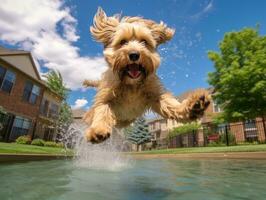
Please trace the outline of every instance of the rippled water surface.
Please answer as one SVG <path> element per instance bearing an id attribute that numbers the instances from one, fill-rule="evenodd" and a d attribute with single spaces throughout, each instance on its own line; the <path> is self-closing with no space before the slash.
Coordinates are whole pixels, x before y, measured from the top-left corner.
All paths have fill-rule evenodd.
<path id="1" fill-rule="evenodd" d="M 224 199 L 237 200 L 249 199 L 266 200 L 266 161 L 258 160 L 186 160 L 164 159 L 148 159 L 146 160 L 138 160 L 113 168 L 100 169 L 88 167 L 85 165 L 77 165 L 75 161 L 66 160 L 30 162 L 15 164 L 0 164 L 0 199 L 3 200 L 34 200 L 101 200 L 136 200 L 149 199 L 154 200 L 158 199 L 209 200 Z"/>

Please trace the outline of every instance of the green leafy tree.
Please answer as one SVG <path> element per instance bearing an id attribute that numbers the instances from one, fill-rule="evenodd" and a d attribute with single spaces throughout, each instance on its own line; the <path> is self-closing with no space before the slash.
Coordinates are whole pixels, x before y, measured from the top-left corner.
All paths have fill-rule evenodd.
<path id="1" fill-rule="evenodd" d="M 70 89 L 68 89 L 63 81 L 63 79 L 61 73 L 59 71 L 51 70 L 45 75 L 44 76 L 47 80 L 47 85 L 51 91 L 55 92 L 56 93 L 64 99 L 66 99 L 70 91 Z"/>
<path id="2" fill-rule="evenodd" d="M 137 145 L 137 150 L 139 149 L 139 145 L 149 142 L 150 142 L 151 138 L 151 134 L 149 133 L 148 126 L 144 118 L 143 117 L 139 117 L 134 124 L 132 129 L 127 133 L 127 140 L 128 140 Z"/>
<path id="3" fill-rule="evenodd" d="M 218 52 L 212 51 L 208 52 L 208 57 L 214 63 L 215 71 L 210 73 L 209 74 L 209 82 L 215 89 L 214 98 L 218 104 L 222 107 L 223 111 L 219 117 L 218 121 L 229 121 L 251 119 L 259 116 L 263 117 L 266 113 L 266 36 L 259 35 L 258 29 L 246 28 L 238 32 L 230 32 L 225 34 L 224 38 L 219 45 L 220 51 Z"/>
<path id="4" fill-rule="evenodd" d="M 172 129 L 167 137 L 172 138 L 178 135 L 183 134 L 192 133 L 192 132 L 197 130 L 202 126 L 199 123 L 195 122 L 190 122 L 192 123 L 187 123 L 180 126 Z"/>
<path id="5" fill-rule="evenodd" d="M 132 126 L 134 125 L 129 125 L 129 126 L 123 129 L 123 133 L 125 136 L 125 137 L 129 136 L 132 132 L 134 127 Z"/>
<path id="6" fill-rule="evenodd" d="M 50 90 L 56 93 L 63 98 L 63 100 L 60 106 L 59 111 L 59 115 L 57 121 L 55 122 L 56 126 L 56 132 L 59 140 L 68 129 L 70 124 L 71 124 L 73 119 L 72 114 L 72 112 L 70 106 L 67 104 L 66 99 L 67 98 L 70 91 L 65 85 L 65 84 L 61 75 L 60 72 L 53 70 L 52 70 L 45 75 L 46 79 L 47 77 L 47 85 Z"/>
<path id="7" fill-rule="evenodd" d="M 62 139 L 64 134 L 65 134 L 68 129 L 70 125 L 73 121 L 72 111 L 70 106 L 64 101 L 63 101 L 60 107 L 59 114 L 59 116 L 56 123 L 57 139 L 60 140 Z"/>

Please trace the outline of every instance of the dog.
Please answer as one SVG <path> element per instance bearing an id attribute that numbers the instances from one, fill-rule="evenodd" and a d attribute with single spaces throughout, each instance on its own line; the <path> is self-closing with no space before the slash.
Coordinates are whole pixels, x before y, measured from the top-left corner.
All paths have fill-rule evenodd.
<path id="1" fill-rule="evenodd" d="M 108 65 L 108 69 L 103 74 L 100 80 L 95 81 L 87 80 L 83 82 L 84 87 L 97 87 L 97 93 L 94 99 L 94 103 L 84 116 L 84 121 L 91 126 L 86 131 L 85 136 L 87 140 L 93 143 L 100 143 L 110 137 L 113 127 L 121 128 L 130 125 L 138 117 L 144 114 L 146 111 L 151 110 L 165 118 L 169 118 L 183 122 L 194 120 L 202 116 L 209 103 L 209 95 L 207 91 L 203 89 L 198 89 L 186 99 L 180 102 L 169 92 L 165 90 L 158 77 L 156 71 L 160 64 L 160 56 L 156 50 L 159 45 L 168 41 L 173 37 L 175 31 L 162 22 L 158 23 L 141 17 L 123 17 L 116 15 L 108 17 L 102 9 L 99 7 L 93 21 L 93 26 L 90 27 L 90 31 L 95 40 L 103 44 L 104 48 L 103 54 Z"/>

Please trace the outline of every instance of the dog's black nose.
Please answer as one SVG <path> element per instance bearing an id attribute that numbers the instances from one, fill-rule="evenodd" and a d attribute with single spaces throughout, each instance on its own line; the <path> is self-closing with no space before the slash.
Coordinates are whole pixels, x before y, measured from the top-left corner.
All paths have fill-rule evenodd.
<path id="1" fill-rule="evenodd" d="M 134 51 L 129 53 L 129 57 L 131 61 L 137 61 L 139 59 L 140 55 L 138 52 Z"/>

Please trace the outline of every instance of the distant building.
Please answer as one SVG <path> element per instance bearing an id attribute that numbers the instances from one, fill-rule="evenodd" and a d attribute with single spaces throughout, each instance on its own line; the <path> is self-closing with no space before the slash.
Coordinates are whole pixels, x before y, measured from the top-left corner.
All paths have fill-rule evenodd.
<path id="1" fill-rule="evenodd" d="M 165 141 L 170 131 L 174 128 L 179 126 L 183 124 L 175 120 L 169 119 L 165 119 L 160 116 L 158 116 L 155 118 L 147 120 L 147 121 L 149 128 L 150 133 L 151 131 L 152 137 L 152 142 L 155 143 L 160 146 L 160 145 L 165 146 L 166 141 Z M 182 94 L 177 97 L 176 98 L 181 102 L 186 98 L 187 98 L 189 94 L 193 92 L 194 91 L 188 91 Z"/>
<path id="2" fill-rule="evenodd" d="M 6 114 L 0 114 L 0 121 L 3 125 L 3 129 L 0 132 L 0 141 L 13 141 L 18 137 L 22 135 L 29 135 L 33 138 L 39 137 L 48 140 L 54 139 L 55 135 L 55 120 L 58 116 L 58 112 L 62 99 L 58 95 L 51 91 L 49 89 L 41 78 L 39 74 L 33 58 L 30 52 L 19 50 L 11 50 L 0 46 L 0 106 L 2 106 L 6 112 Z"/>
<path id="3" fill-rule="evenodd" d="M 213 122 L 213 118 L 219 113 L 223 111 L 212 98 L 211 101 L 203 116 L 199 121 L 202 125 L 206 131 L 209 131 L 214 134 L 224 133 L 226 125 L 230 131 L 235 137 L 237 143 L 241 142 L 250 141 L 256 141 L 265 142 L 265 127 L 266 121 L 263 122 L 261 118 L 257 118 L 252 120 L 248 120 L 244 122 L 237 122 L 233 123 L 216 125 Z M 155 118 L 147 120 L 149 126 L 149 130 L 153 136 L 153 143 L 162 144 L 160 145 L 166 146 L 165 141 L 170 131 L 174 128 L 183 124 L 176 121 L 169 119 L 165 119 L 159 116 Z M 187 96 L 194 91 L 189 91 L 184 93 L 177 97 L 178 100 L 182 102 Z M 213 90 L 209 88 L 210 95 L 212 94 Z M 203 135 L 199 137 L 203 140 Z M 203 144 L 203 141 L 200 143 Z M 264 127 L 263 125 L 264 122 Z"/>
<path id="4" fill-rule="evenodd" d="M 86 112 L 86 111 L 80 108 L 78 109 L 72 109 L 73 122 L 76 123 L 81 123 L 84 121 L 82 120 L 84 115 Z"/>
<path id="5" fill-rule="evenodd" d="M 44 91 L 42 100 L 40 105 L 38 121 L 37 123 L 36 130 L 35 138 L 42 138 L 45 140 L 54 140 L 56 139 L 55 130 L 55 123 L 58 117 L 59 111 L 60 106 L 63 99 L 56 94 L 48 89 L 45 89 Z"/>

